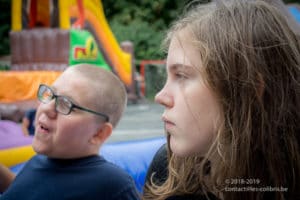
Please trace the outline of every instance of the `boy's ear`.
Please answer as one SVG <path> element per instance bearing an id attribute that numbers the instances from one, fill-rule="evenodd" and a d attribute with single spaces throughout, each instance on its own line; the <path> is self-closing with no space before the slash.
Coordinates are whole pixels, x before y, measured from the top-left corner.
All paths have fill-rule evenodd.
<path id="1" fill-rule="evenodd" d="M 103 124 L 97 132 L 98 133 L 94 134 L 90 141 L 92 144 L 96 144 L 95 145 L 104 143 L 110 136 L 112 134 L 112 130 L 113 128 L 111 123 L 106 122 L 106 123 Z"/>

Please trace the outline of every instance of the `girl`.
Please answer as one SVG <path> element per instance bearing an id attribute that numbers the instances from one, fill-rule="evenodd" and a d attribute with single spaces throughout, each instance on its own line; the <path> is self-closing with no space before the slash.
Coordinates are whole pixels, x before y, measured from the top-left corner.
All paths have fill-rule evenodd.
<path id="1" fill-rule="evenodd" d="M 156 96 L 156 101 L 166 107 L 162 117 L 164 122 L 168 140 L 168 176 L 164 182 L 157 182 L 153 178 L 146 184 L 144 192 L 144 199 L 223 199 L 236 200 L 273 199 L 277 200 L 290 199 L 299 199 L 300 177 L 300 47 L 299 37 L 289 26 L 285 17 L 273 6 L 263 1 L 232 0 L 224 2 L 212 3 L 195 7 L 182 18 L 175 23 L 167 35 L 166 44 L 168 48 L 167 65 L 167 80 L 163 88 Z"/>

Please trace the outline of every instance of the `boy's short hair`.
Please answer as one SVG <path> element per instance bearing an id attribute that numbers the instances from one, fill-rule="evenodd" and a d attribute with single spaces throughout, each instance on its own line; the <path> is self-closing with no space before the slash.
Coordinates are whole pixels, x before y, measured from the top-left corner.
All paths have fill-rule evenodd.
<path id="1" fill-rule="evenodd" d="M 77 64 L 79 65 L 70 66 L 75 72 L 79 72 L 82 77 L 86 78 L 89 82 L 91 87 L 88 93 L 93 92 L 94 99 L 90 100 L 92 108 L 96 111 L 104 113 L 109 116 L 109 121 L 115 128 L 123 113 L 125 107 L 127 103 L 127 95 L 125 87 L 118 77 L 111 72 L 102 68 L 95 66 L 91 64 Z"/>

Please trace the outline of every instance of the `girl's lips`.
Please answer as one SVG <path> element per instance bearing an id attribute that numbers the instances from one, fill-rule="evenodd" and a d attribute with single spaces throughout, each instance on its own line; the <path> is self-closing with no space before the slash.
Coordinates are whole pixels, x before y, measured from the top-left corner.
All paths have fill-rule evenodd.
<path id="1" fill-rule="evenodd" d="M 173 126 L 174 128 L 174 124 L 173 123 L 165 122 L 165 129 L 168 130 L 172 128 Z"/>
<path id="2" fill-rule="evenodd" d="M 174 124 L 173 122 L 168 120 L 166 117 L 162 117 L 162 119 L 164 123 L 165 129 L 167 130 L 175 126 L 175 122 Z"/>

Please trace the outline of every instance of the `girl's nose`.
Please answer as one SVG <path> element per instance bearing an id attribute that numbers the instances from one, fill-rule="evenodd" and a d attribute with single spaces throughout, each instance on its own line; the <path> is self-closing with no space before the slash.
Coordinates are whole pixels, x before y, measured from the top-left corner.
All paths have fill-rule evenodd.
<path id="1" fill-rule="evenodd" d="M 173 98 L 170 92 L 167 90 L 166 85 L 165 85 L 163 89 L 158 92 L 155 96 L 155 102 L 156 102 L 166 107 L 172 107 L 174 104 Z"/>

